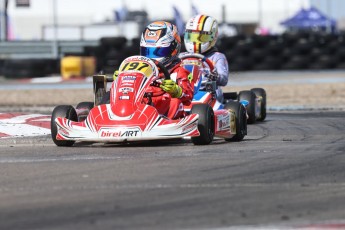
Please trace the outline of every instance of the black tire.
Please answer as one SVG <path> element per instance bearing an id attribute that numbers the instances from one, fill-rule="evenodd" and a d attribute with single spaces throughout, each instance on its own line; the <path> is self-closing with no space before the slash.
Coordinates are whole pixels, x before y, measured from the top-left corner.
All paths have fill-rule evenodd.
<path id="1" fill-rule="evenodd" d="M 292 70 L 301 69 L 308 69 L 310 61 L 310 59 L 308 56 L 294 55 L 295 56 L 290 56 L 288 61 L 283 66 L 282 64 L 282 69 Z"/>
<path id="2" fill-rule="evenodd" d="M 232 71 L 246 71 L 252 69 L 253 65 L 253 61 L 250 56 L 246 57 L 247 56 L 239 56 L 234 59 L 235 60 L 230 61 L 229 65 L 229 69 Z"/>
<path id="3" fill-rule="evenodd" d="M 345 47 L 339 47 L 338 51 L 337 51 L 336 55 L 338 59 L 338 60 L 343 61 L 345 60 Z"/>
<path id="4" fill-rule="evenodd" d="M 72 146 L 75 142 L 76 141 L 64 140 L 58 140 L 56 139 L 57 131 L 57 126 L 55 122 L 55 119 L 58 117 L 63 117 L 69 119 L 73 121 L 77 121 L 78 119 L 78 117 L 75 109 L 70 105 L 60 105 L 56 107 L 55 107 L 52 113 L 51 120 L 51 134 L 53 142 L 58 146 Z"/>
<path id="5" fill-rule="evenodd" d="M 5 78 L 14 78 L 19 79 L 24 78 L 43 77 L 47 75 L 47 67 L 50 63 L 50 59 L 6 59 L 4 62 L 3 70 L 3 74 Z"/>
<path id="6" fill-rule="evenodd" d="M 270 40 L 271 38 L 268 36 L 255 35 L 257 34 L 253 35 L 251 35 L 250 38 L 251 39 L 253 43 L 255 48 L 259 48 L 266 47 L 266 46 Z"/>
<path id="7" fill-rule="evenodd" d="M 264 59 L 263 63 L 260 64 L 265 65 L 263 68 L 266 68 L 270 70 L 275 70 L 280 69 L 282 65 L 282 61 L 281 57 L 277 56 L 268 56 Z"/>
<path id="8" fill-rule="evenodd" d="M 237 100 L 238 96 L 237 92 L 224 92 L 223 95 L 224 99 L 231 100 Z"/>
<path id="9" fill-rule="evenodd" d="M 199 116 L 198 125 L 198 129 L 200 133 L 200 136 L 191 138 L 193 144 L 198 145 L 207 145 L 211 143 L 213 141 L 215 128 L 214 119 L 214 113 L 213 109 L 210 105 L 206 104 L 197 104 L 192 107 L 191 112 L 191 113 L 198 114 Z"/>
<path id="10" fill-rule="evenodd" d="M 266 91 L 262 88 L 252 88 L 251 91 L 255 93 L 256 97 L 262 97 L 262 99 L 260 111 L 260 117 L 255 120 L 259 121 L 264 121 L 266 117 L 267 105 L 267 98 Z"/>
<path id="11" fill-rule="evenodd" d="M 312 49 L 315 45 L 312 41 L 303 38 L 299 40 L 297 40 L 299 41 L 295 44 L 294 49 L 298 55 L 302 55 L 304 56 L 309 55 Z"/>
<path id="12" fill-rule="evenodd" d="M 249 102 L 248 107 L 247 105 L 246 109 L 248 116 L 247 123 L 250 124 L 254 124 L 256 120 L 255 113 L 255 101 L 256 97 L 255 93 L 249 90 L 243 90 L 245 91 L 240 91 L 238 98 L 238 100 L 239 102 L 243 100 L 245 100 Z"/>
<path id="13" fill-rule="evenodd" d="M 104 47 L 105 50 L 108 50 L 112 48 L 119 49 L 123 48 L 126 44 L 127 42 L 127 38 L 125 37 L 120 36 L 118 37 L 103 37 L 100 39 L 100 43 L 102 47 Z"/>
<path id="14" fill-rule="evenodd" d="M 94 99 L 95 103 L 94 106 L 99 106 L 97 105 L 109 103 L 107 100 L 110 101 L 110 92 L 108 91 L 107 93 L 106 88 L 106 86 L 103 81 L 98 81 L 94 82 Z M 107 95 L 108 93 L 109 95 Z"/>
<path id="15" fill-rule="evenodd" d="M 231 101 L 226 104 L 225 103 L 224 109 L 226 109 L 231 110 L 235 112 L 235 119 L 236 131 L 236 135 L 231 138 L 225 138 L 225 141 L 239 141 L 243 140 L 244 136 L 247 135 L 247 122 L 246 111 L 244 107 L 240 102 L 235 101 Z"/>
<path id="16" fill-rule="evenodd" d="M 257 48 L 253 50 L 252 49 L 251 55 L 253 62 L 254 60 L 254 65 L 256 65 L 258 63 L 264 62 L 263 61 L 267 55 L 267 51 L 264 49 Z"/>
<path id="17" fill-rule="evenodd" d="M 284 50 L 285 45 L 283 41 L 281 40 L 272 40 L 272 42 L 271 40 L 265 48 L 267 51 L 268 55 L 274 56 L 275 57 L 281 55 L 283 48 Z"/>
<path id="18" fill-rule="evenodd" d="M 3 74 L 4 59 L 3 61 L 3 59 L 0 59 L 0 76 L 4 75 Z"/>
<path id="19" fill-rule="evenodd" d="M 79 112 L 77 113 L 78 117 L 78 121 L 84 121 L 88 115 L 90 111 L 94 106 L 94 103 L 92 102 L 81 102 L 77 104 L 76 109 L 77 110 L 83 110 L 83 113 L 79 113 Z"/>
<path id="20" fill-rule="evenodd" d="M 94 103 L 92 102 L 81 102 L 77 104 L 76 109 L 84 108 L 88 108 L 90 110 L 94 107 Z"/>

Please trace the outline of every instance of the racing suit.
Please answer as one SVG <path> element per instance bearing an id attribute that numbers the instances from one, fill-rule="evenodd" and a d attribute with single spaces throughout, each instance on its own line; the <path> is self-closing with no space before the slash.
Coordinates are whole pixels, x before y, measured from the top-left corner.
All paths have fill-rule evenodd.
<path id="1" fill-rule="evenodd" d="M 170 94 L 164 91 L 159 87 L 153 85 L 149 87 L 150 88 L 146 91 L 152 93 L 152 102 L 153 106 L 157 109 L 159 113 L 166 116 L 171 119 L 177 119 L 183 117 L 185 114 L 184 109 L 184 105 L 190 105 L 193 98 L 194 92 L 194 84 L 190 81 L 188 77 L 190 73 L 180 65 L 182 60 L 178 59 L 171 64 L 167 68 L 170 74 L 170 78 L 176 82 L 182 89 L 182 93 L 181 97 L 177 98 L 172 98 Z"/>

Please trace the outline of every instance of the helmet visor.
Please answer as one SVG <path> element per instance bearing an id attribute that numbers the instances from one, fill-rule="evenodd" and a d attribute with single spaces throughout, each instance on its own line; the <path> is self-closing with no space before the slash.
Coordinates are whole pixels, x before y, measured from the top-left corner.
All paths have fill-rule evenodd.
<path id="1" fill-rule="evenodd" d="M 196 31 L 190 30 L 186 30 L 184 37 L 184 39 L 191 42 L 195 42 L 200 43 L 211 42 L 213 40 L 213 36 L 211 32 Z"/>
<path id="2" fill-rule="evenodd" d="M 139 53 L 143 56 L 150 58 L 159 58 L 168 57 L 170 56 L 172 51 L 171 48 L 172 47 L 141 47 L 141 52 Z"/>

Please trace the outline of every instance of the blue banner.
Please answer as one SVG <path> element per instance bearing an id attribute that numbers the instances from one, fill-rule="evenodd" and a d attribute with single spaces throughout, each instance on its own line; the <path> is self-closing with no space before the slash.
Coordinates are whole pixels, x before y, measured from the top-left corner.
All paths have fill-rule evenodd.
<path id="1" fill-rule="evenodd" d="M 184 34 L 185 27 L 185 23 L 180 12 L 177 8 L 176 6 L 173 6 L 175 22 L 175 26 L 176 25 L 179 32 L 180 36 Z"/>

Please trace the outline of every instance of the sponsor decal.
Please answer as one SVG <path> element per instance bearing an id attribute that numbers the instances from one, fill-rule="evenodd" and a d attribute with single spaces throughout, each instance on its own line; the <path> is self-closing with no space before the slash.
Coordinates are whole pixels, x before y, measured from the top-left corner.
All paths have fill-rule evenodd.
<path id="1" fill-rule="evenodd" d="M 235 116 L 235 112 L 234 112 L 231 110 L 229 110 L 230 114 L 230 125 L 231 133 L 234 133 L 235 135 L 236 131 L 236 123 Z"/>
<path id="2" fill-rule="evenodd" d="M 129 83 L 134 84 L 134 81 L 136 80 L 123 80 L 122 83 Z"/>
<path id="3" fill-rule="evenodd" d="M 198 60 L 193 60 L 188 59 L 184 60 L 182 64 L 185 65 L 195 65 L 200 66 L 201 64 L 202 63 Z"/>
<path id="4" fill-rule="evenodd" d="M 123 88 L 119 88 L 119 92 L 126 94 L 128 94 L 130 92 L 134 92 L 134 89 L 130 87 L 121 87 Z"/>
<path id="5" fill-rule="evenodd" d="M 133 83 L 126 82 L 122 82 L 121 85 L 122 86 L 133 86 Z"/>
<path id="6" fill-rule="evenodd" d="M 142 61 L 151 62 L 153 61 L 151 59 L 144 56 L 138 56 L 138 58 L 137 59 Z"/>
<path id="7" fill-rule="evenodd" d="M 147 34 L 148 37 L 152 37 L 157 36 L 156 32 L 154 31 L 149 31 Z"/>
<path id="8" fill-rule="evenodd" d="M 132 81 L 136 80 L 136 76 L 128 75 L 126 76 L 125 76 L 121 79 L 126 80 L 134 80 Z"/>
<path id="9" fill-rule="evenodd" d="M 171 73 L 170 76 L 171 80 L 175 81 L 176 83 L 177 77 L 177 73 L 175 72 L 176 73 Z"/>
<path id="10" fill-rule="evenodd" d="M 165 24 L 150 24 L 149 27 L 152 28 L 156 28 L 154 29 L 161 28 L 166 28 Z"/>
<path id="11" fill-rule="evenodd" d="M 124 96 L 120 96 L 119 99 L 122 100 L 128 100 L 131 98 L 127 95 L 122 95 Z"/>
<path id="12" fill-rule="evenodd" d="M 134 128 L 130 129 L 101 129 L 99 132 L 99 137 L 102 138 L 110 138 L 115 137 L 113 138 L 126 137 L 137 137 L 141 136 L 141 131 L 138 129 L 140 128 Z"/>
<path id="13" fill-rule="evenodd" d="M 228 115 L 224 115 L 219 117 L 217 118 L 219 118 L 218 123 L 218 129 L 219 131 L 227 129 L 230 127 L 230 121 L 231 117 Z"/>
<path id="14" fill-rule="evenodd" d="M 255 116 L 256 118 L 260 118 L 261 116 L 261 111 L 262 97 L 260 96 L 256 98 L 255 103 L 256 101 L 255 105 L 256 103 L 255 110 Z"/>

